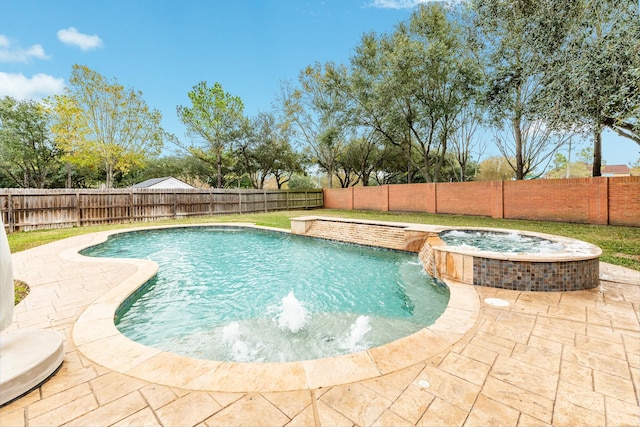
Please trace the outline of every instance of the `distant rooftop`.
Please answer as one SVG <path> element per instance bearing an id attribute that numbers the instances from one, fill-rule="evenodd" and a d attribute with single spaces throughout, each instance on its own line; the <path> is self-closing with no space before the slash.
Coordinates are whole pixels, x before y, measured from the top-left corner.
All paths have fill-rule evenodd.
<path id="1" fill-rule="evenodd" d="M 149 179 L 134 185 L 130 188 L 194 188 L 194 187 L 184 182 L 173 177 L 162 177 L 160 178 L 155 178 Z"/>
<path id="2" fill-rule="evenodd" d="M 630 170 L 628 166 L 626 165 L 604 165 L 601 170 L 602 174 L 613 174 L 617 175 L 626 174 L 630 174 Z"/>

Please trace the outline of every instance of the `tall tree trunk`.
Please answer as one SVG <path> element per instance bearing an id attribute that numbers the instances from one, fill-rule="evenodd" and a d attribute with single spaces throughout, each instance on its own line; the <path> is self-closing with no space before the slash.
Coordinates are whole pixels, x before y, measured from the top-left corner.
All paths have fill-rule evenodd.
<path id="1" fill-rule="evenodd" d="M 369 174 L 367 171 L 367 167 L 365 166 L 363 166 L 361 173 L 361 177 L 362 181 L 364 187 L 369 186 Z"/>
<path id="2" fill-rule="evenodd" d="M 113 166 L 111 164 L 107 164 L 106 167 L 106 188 L 109 189 L 113 188 L 113 184 L 114 176 Z"/>
<path id="3" fill-rule="evenodd" d="M 447 125 L 445 124 L 441 139 L 441 151 L 439 154 L 436 170 L 434 172 L 434 182 L 440 182 L 440 175 L 442 170 L 444 166 L 444 162 L 447 149 L 448 129 Z M 446 119 L 445 122 L 446 124 Z"/>
<path id="4" fill-rule="evenodd" d="M 571 157 L 572 141 L 571 137 L 569 137 L 568 146 L 568 158 L 566 168 L 566 174 L 565 178 L 567 178 L 567 179 L 571 177 Z"/>
<path id="5" fill-rule="evenodd" d="M 411 146 L 411 142 L 409 139 L 409 142 L 407 146 L 407 183 L 410 184 L 412 183 L 412 179 L 413 175 L 412 170 L 412 159 Z"/>
<path id="6" fill-rule="evenodd" d="M 222 188 L 222 160 L 221 151 L 219 148 L 217 151 L 217 188 Z"/>
<path id="7" fill-rule="evenodd" d="M 524 180 L 524 166 L 522 150 L 522 140 L 521 121 L 519 117 L 513 119 L 512 124 L 514 133 L 515 143 L 516 170 L 516 180 Z"/>
<path id="8" fill-rule="evenodd" d="M 597 125 L 594 131 L 594 147 L 593 160 L 592 177 L 601 177 L 602 150 L 601 131 L 601 127 Z"/>

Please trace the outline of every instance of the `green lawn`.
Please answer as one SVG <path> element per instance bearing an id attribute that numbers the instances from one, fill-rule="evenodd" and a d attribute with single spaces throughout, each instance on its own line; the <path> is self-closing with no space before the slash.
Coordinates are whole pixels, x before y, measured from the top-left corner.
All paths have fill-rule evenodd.
<path id="1" fill-rule="evenodd" d="M 134 227 L 176 224 L 191 224 L 217 222 L 250 222 L 259 225 L 285 229 L 290 229 L 290 218 L 305 215 L 325 215 L 376 220 L 462 226 L 503 228 L 547 233 L 569 237 L 585 241 L 597 245 L 603 250 L 602 261 L 631 268 L 640 271 L 640 227 L 609 226 L 533 221 L 496 219 L 484 217 L 452 215 L 440 215 L 420 213 L 397 213 L 362 211 L 349 211 L 320 209 L 311 211 L 286 211 L 256 214 L 230 215 L 141 223 L 135 223 L 104 226 L 94 226 L 12 233 L 8 237 L 12 252 L 16 252 L 61 239 L 77 235 L 99 231 Z"/>

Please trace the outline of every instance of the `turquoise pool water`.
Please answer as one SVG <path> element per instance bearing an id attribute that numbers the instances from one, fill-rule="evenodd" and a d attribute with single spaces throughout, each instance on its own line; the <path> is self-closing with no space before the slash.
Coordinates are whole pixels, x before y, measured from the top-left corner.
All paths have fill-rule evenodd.
<path id="1" fill-rule="evenodd" d="M 86 256 L 151 259 L 160 265 L 158 274 L 125 302 L 116 313 L 116 327 L 131 340 L 166 351 L 204 359 L 250 362 L 306 360 L 348 353 L 391 342 L 431 324 L 443 313 L 449 299 L 448 289 L 426 274 L 415 254 L 341 243 L 249 228 L 221 227 L 188 227 L 140 231 L 114 235 L 106 243 L 82 251 Z"/>

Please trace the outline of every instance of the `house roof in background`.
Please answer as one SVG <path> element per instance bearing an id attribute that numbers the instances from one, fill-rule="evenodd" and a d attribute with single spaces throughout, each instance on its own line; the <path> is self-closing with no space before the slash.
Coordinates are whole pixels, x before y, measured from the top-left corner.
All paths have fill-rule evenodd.
<path id="1" fill-rule="evenodd" d="M 626 165 L 603 165 L 601 173 L 622 174 L 629 174 L 630 170 L 628 166 Z"/>
<path id="2" fill-rule="evenodd" d="M 149 179 L 131 186 L 133 188 L 148 188 L 169 178 L 170 177 L 164 177 L 160 178 L 155 178 Z"/>
<path id="3" fill-rule="evenodd" d="M 165 181 L 173 180 L 174 182 L 177 181 L 185 185 L 186 186 L 191 187 L 193 187 L 188 184 L 175 178 L 169 176 L 169 177 L 154 178 L 146 180 L 130 187 L 133 188 L 150 188 L 159 184 Z"/>

